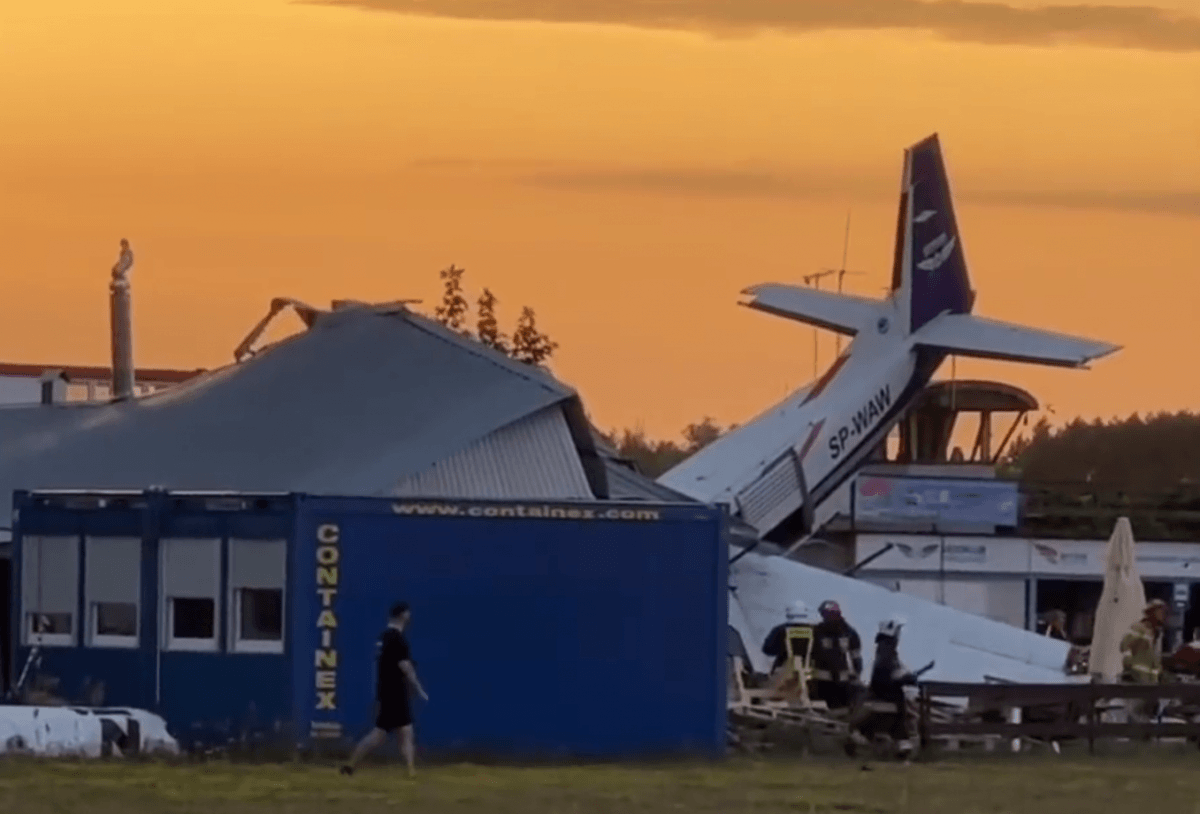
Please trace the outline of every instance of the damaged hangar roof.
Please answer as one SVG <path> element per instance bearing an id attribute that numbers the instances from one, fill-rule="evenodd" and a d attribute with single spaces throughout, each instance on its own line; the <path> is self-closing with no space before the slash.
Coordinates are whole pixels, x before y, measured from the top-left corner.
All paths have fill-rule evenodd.
<path id="1" fill-rule="evenodd" d="M 0 408 L 0 505 L 8 507 L 13 489 L 143 489 L 154 485 L 170 489 L 305 492 L 324 494 L 388 494 L 401 479 L 424 471 L 501 428 L 555 405 L 562 409 L 594 496 L 608 497 L 604 463 L 598 455 L 577 393 L 540 369 L 517 361 L 401 307 L 354 306 L 319 313 L 309 329 L 267 348 L 248 361 L 222 368 L 161 392 L 133 400 L 108 404 L 62 404 Z"/>
<path id="2" fill-rule="evenodd" d="M 634 463 L 626 459 L 603 438 L 598 431 L 594 431 L 595 444 L 599 454 L 604 463 L 610 498 L 614 500 L 632 500 L 665 503 L 699 503 L 695 499 L 663 485 L 639 472 Z M 763 553 L 780 553 L 781 549 L 771 544 L 762 543 L 756 530 L 736 516 L 729 516 L 729 529 L 732 543 L 744 546 L 754 546 Z"/>

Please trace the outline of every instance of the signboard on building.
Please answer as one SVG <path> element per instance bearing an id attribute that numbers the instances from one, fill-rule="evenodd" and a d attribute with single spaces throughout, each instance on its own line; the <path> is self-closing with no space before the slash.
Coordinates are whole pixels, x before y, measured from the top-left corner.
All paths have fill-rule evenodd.
<path id="1" fill-rule="evenodd" d="M 978 536 L 962 536 L 861 534 L 857 536 L 855 557 L 858 563 L 879 554 L 863 568 L 864 574 L 868 572 L 955 572 L 1013 574 L 1026 575 L 1030 570 L 1029 541 L 1019 538 L 1002 538 Z"/>
<path id="2" fill-rule="evenodd" d="M 856 479 L 854 497 L 854 520 L 856 524 L 872 525 L 891 524 L 909 525 L 916 523 L 924 525 L 1015 527 L 1018 521 L 1018 483 L 986 479 L 905 477 L 862 475 Z"/>
<path id="3" fill-rule="evenodd" d="M 1082 578 L 1103 581 L 1106 565 L 1107 540 L 1031 539 L 972 535 L 882 534 L 859 534 L 856 539 L 855 562 L 865 562 L 861 573 L 962 573 L 1026 575 L 1043 579 Z M 1200 543 L 1158 542 L 1135 542 L 1135 556 L 1138 572 L 1143 580 L 1174 581 L 1200 581 Z"/>
<path id="4" fill-rule="evenodd" d="M 1046 539 L 1029 541 L 1031 552 L 1031 572 L 1040 575 L 1086 576 L 1103 575 L 1106 541 L 1099 541 Z"/>

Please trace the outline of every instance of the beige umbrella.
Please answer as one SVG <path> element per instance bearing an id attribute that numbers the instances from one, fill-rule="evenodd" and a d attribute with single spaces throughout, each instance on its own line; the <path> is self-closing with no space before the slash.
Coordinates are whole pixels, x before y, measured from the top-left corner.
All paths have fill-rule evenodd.
<path id="1" fill-rule="evenodd" d="M 1102 594 L 1096 611 L 1089 660 L 1089 670 L 1093 677 L 1107 683 L 1116 682 L 1122 671 L 1121 639 L 1142 616 L 1146 605 L 1144 587 L 1136 566 L 1133 536 L 1129 520 L 1122 516 L 1117 522 L 1106 548 L 1106 569 Z"/>

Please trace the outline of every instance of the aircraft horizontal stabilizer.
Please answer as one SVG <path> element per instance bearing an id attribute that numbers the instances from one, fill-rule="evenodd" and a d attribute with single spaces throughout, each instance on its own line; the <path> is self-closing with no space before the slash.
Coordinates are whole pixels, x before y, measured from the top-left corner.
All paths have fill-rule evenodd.
<path id="1" fill-rule="evenodd" d="M 865 327 L 874 324 L 880 314 L 881 301 L 804 287 L 774 283 L 767 283 L 750 287 L 740 292 L 752 299 L 741 303 L 747 307 L 847 335 L 853 335 Z"/>
<path id="2" fill-rule="evenodd" d="M 936 318 L 920 329 L 913 337 L 915 344 L 962 356 L 1068 367 L 1083 367 L 1089 362 L 1116 352 L 1121 346 L 983 318 L 974 315 L 945 313 Z"/>

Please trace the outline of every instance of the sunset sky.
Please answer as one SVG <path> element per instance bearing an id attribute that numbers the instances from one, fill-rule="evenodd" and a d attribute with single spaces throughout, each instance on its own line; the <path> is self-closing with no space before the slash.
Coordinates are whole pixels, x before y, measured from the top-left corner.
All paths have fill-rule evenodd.
<path id="1" fill-rule="evenodd" d="M 852 220 L 847 291 L 876 296 L 887 286 L 903 147 L 936 130 L 942 137 L 980 314 L 1117 342 L 1126 349 L 1084 372 L 958 361 L 957 375 L 1000 378 L 1028 388 L 1060 418 L 1200 408 L 1200 0 L 1157 0 L 1159 7 L 896 0 L 604 0 L 58 0 L 0 4 L 0 257 L 6 286 L 0 361 L 100 365 L 108 362 L 107 282 L 122 236 L 132 242 L 137 364 L 188 368 L 223 364 L 275 295 L 309 300 L 423 298 L 430 311 L 439 295 L 438 268 L 465 265 L 472 294 L 489 285 L 508 327 L 527 303 L 560 346 L 553 370 L 577 388 L 600 427 L 637 425 L 664 437 L 707 414 L 724 423 L 745 420 L 813 375 L 813 330 L 737 306 L 739 290 L 760 281 L 799 282 L 804 275 L 840 264 L 846 212 Z M 819 345 L 822 367 L 833 358 L 833 337 Z"/>

